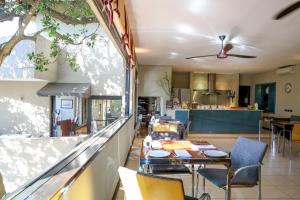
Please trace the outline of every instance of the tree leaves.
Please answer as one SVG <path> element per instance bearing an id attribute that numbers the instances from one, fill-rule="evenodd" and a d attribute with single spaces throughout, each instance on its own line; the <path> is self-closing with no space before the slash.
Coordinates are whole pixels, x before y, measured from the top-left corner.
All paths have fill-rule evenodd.
<path id="1" fill-rule="evenodd" d="M 36 53 L 32 52 L 28 54 L 27 53 L 28 58 L 32 61 L 34 61 L 35 65 L 35 69 L 38 71 L 43 72 L 48 70 L 49 59 L 46 58 L 43 53 Z"/>
<path id="2" fill-rule="evenodd" d="M 11 18 L 20 16 L 20 22 L 22 22 L 22 17 L 30 16 L 31 17 L 40 14 L 43 16 L 41 20 L 42 29 L 30 36 L 25 35 L 24 31 L 18 32 L 14 35 L 15 39 L 11 39 L 7 43 L 29 39 L 35 41 L 36 39 L 42 32 L 46 32 L 51 39 L 50 54 L 46 56 L 42 53 L 37 53 L 33 52 L 28 54 L 28 58 L 34 62 L 35 62 L 35 69 L 39 71 L 47 71 L 50 60 L 57 59 L 65 48 L 71 45 L 86 45 L 91 48 L 94 46 L 97 36 L 96 32 L 98 28 L 93 32 L 91 34 L 84 26 L 85 24 L 97 22 L 93 13 L 86 1 L 80 0 L 40 0 L 39 4 L 34 0 L 11 0 L 5 2 L 5 5 L 0 8 L 5 10 L 5 12 L 0 12 L 0 22 L 3 13 L 7 12 L 12 15 Z M 66 56 L 65 58 L 72 70 L 77 71 L 80 67 L 76 61 L 76 52 L 70 52 L 66 51 Z M 83 27 L 76 32 L 71 34 L 69 33 L 61 33 L 62 26 L 61 22 L 74 25 L 78 24 L 83 25 Z M 6 52 L 11 52 L 11 49 L 14 48 L 15 44 L 11 45 L 4 45 L 0 44 L 0 54 L 4 53 L 3 48 L 6 48 Z M 34 3 L 37 7 L 34 12 L 29 12 Z M 5 16 L 4 20 L 8 20 L 6 16 Z M 24 29 L 25 29 L 28 24 L 26 24 Z M 3 57 L 8 55 L 3 54 Z M 8 51 L 7 48 L 11 48 Z M 2 58 L 0 65 L 3 60 Z"/>

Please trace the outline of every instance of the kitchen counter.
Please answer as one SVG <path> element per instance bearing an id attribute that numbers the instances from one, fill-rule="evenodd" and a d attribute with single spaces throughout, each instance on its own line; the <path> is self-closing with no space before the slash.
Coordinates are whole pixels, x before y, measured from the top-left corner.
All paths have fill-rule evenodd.
<path id="1" fill-rule="evenodd" d="M 259 133 L 259 128 L 260 121 L 262 117 L 262 110 L 234 109 L 209 109 L 211 110 L 200 109 L 180 110 L 175 110 L 175 115 L 177 120 L 184 121 L 191 120 L 191 124 L 190 131 L 193 132 L 201 132 L 210 133 L 208 132 L 217 133 Z"/>

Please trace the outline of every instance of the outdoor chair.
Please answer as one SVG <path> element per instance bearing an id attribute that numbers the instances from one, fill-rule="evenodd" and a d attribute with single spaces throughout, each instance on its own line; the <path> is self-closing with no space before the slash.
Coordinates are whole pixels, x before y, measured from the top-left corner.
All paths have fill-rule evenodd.
<path id="1" fill-rule="evenodd" d="M 231 155 L 231 166 L 234 174 L 231 180 L 231 187 L 253 187 L 257 185 L 259 186 L 259 199 L 261 199 L 261 169 L 262 161 L 266 152 L 267 148 L 267 144 L 253 140 L 241 137 L 239 137 L 236 142 L 232 150 Z M 203 191 L 205 194 L 205 181 L 206 179 L 218 187 L 224 189 L 227 193 L 226 189 L 227 183 L 227 169 L 203 168 L 198 169 L 198 173 L 203 176 Z M 197 184 L 199 177 L 197 174 Z"/>

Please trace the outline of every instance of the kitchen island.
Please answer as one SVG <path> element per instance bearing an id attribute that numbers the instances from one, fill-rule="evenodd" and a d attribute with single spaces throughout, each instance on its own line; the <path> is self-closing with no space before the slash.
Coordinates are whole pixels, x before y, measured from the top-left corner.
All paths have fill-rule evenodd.
<path id="1" fill-rule="evenodd" d="M 191 122 L 190 131 L 200 133 L 198 132 L 211 133 L 209 132 L 216 133 L 258 133 L 260 128 L 260 121 L 262 117 L 262 110 L 234 109 L 222 109 L 224 110 L 218 109 L 189 109 L 191 110 L 185 109 L 179 109 L 175 111 L 175 118 L 181 121 L 185 121 L 190 120 Z"/>

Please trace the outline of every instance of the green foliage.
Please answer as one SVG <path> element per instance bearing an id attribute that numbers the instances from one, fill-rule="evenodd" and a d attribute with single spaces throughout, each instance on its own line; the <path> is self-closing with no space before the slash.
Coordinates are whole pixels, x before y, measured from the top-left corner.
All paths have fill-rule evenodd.
<path id="1" fill-rule="evenodd" d="M 77 72 L 80 67 L 78 63 L 77 65 L 76 59 L 76 55 L 74 54 L 67 53 L 66 58 L 70 66 L 73 71 Z"/>
<path id="2" fill-rule="evenodd" d="M 34 61 L 35 65 L 35 69 L 38 71 L 43 72 L 48 70 L 47 65 L 48 67 L 49 61 L 46 57 L 45 57 L 43 53 L 36 53 L 32 52 L 27 55 L 30 60 Z"/>
<path id="3" fill-rule="evenodd" d="M 74 33 L 63 33 L 61 30 L 62 23 L 55 18 L 55 14 L 60 13 L 63 17 L 78 20 L 82 20 L 88 17 L 95 17 L 94 14 L 85 0 L 41 0 L 36 11 L 35 15 L 41 14 L 43 16 L 41 20 L 42 28 L 42 32 L 46 32 L 51 39 L 50 54 L 45 56 L 43 53 L 39 53 L 33 52 L 28 54 L 28 58 L 35 63 L 35 69 L 42 72 L 48 70 L 47 66 L 50 64 L 50 60 L 55 60 L 58 56 L 62 55 L 62 50 L 66 49 L 68 46 L 72 46 L 77 45 L 77 46 L 86 45 L 91 48 L 94 47 L 97 35 L 96 32 L 97 30 L 91 33 L 86 29 L 84 23 L 83 26 L 78 32 Z M 11 0 L 5 2 L 5 10 L 8 12 L 16 14 L 16 15 L 26 17 L 29 11 L 32 6 L 36 1 L 32 0 Z M 70 52 L 66 50 L 63 52 L 67 55 L 65 58 L 69 65 L 72 70 L 77 71 L 80 67 L 76 61 L 76 52 Z"/>

